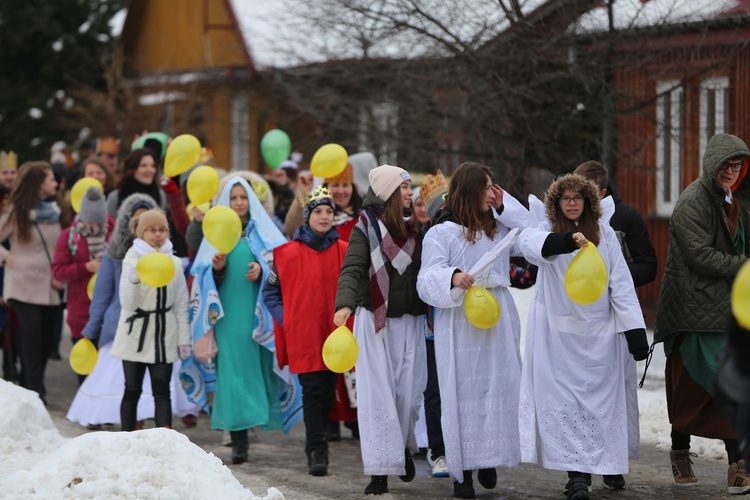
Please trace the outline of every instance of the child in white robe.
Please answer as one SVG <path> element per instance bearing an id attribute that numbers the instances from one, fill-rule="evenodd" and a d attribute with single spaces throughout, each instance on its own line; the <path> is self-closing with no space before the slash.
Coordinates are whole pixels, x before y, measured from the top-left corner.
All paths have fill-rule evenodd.
<path id="1" fill-rule="evenodd" d="M 598 189 L 594 183 L 576 174 L 570 174 L 560 178 L 548 188 L 544 205 L 532 195 L 529 200 L 533 226 L 524 230 L 518 238 L 518 244 L 526 259 L 539 266 L 536 290 L 529 314 L 521 388 L 519 416 L 522 460 L 538 464 L 549 469 L 567 471 L 571 482 L 568 499 L 589 499 L 590 474 L 610 475 L 625 474 L 628 470 L 628 425 L 623 351 L 627 348 L 636 360 L 646 359 L 648 351 L 644 320 L 631 277 L 616 236 L 608 222 L 614 210 L 611 198 L 599 201 Z M 579 305 L 568 296 L 564 285 L 565 273 L 580 247 L 595 244 L 606 268 L 607 285 L 599 299 L 588 305 Z"/>

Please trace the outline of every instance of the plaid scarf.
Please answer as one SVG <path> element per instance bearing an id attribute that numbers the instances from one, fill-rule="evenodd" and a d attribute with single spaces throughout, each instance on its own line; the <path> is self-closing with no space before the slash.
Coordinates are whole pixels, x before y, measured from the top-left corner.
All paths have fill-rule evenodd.
<path id="1" fill-rule="evenodd" d="M 358 223 L 354 226 L 367 236 L 370 247 L 370 277 L 372 308 L 375 322 L 375 329 L 376 333 L 385 328 L 390 279 L 390 273 L 394 270 L 401 276 L 411 263 L 416 246 L 416 238 L 412 235 L 405 239 L 396 239 L 389 233 L 379 217 L 383 212 L 383 207 L 369 207 L 360 215 Z"/>

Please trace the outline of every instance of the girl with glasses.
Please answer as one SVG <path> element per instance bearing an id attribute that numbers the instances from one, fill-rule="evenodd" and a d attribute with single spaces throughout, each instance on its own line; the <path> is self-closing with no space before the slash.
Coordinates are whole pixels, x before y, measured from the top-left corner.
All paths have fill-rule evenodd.
<path id="1" fill-rule="evenodd" d="M 519 416 L 522 460 L 538 464 L 548 469 L 566 471 L 571 481 L 567 499 L 589 499 L 590 474 L 610 475 L 626 474 L 628 470 L 628 429 L 624 352 L 628 349 L 636 360 L 646 359 L 648 352 L 644 321 L 631 276 L 614 230 L 609 226 L 609 219 L 614 212 L 612 197 L 599 201 L 599 190 L 594 183 L 574 173 L 560 178 L 549 187 L 543 204 L 532 194 L 529 201 L 533 224 L 518 237 L 518 244 L 525 258 L 539 267 L 536 290 L 529 314 L 521 383 Z M 596 245 L 606 268 L 608 285 L 600 297 L 590 305 L 578 305 L 568 296 L 564 284 L 566 271 L 579 249 L 588 245 Z"/>

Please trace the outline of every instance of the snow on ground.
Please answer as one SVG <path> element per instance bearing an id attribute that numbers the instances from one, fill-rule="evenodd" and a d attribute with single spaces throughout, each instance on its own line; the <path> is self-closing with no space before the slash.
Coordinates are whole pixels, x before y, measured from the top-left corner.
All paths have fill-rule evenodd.
<path id="1" fill-rule="evenodd" d="M 101 499 L 126 497 L 175 499 L 194 498 L 259 499 L 250 490 L 243 487 L 226 466 L 213 454 L 208 454 L 182 434 L 168 429 L 151 429 L 138 432 L 93 432 L 68 440 L 60 435 L 37 394 L 0 379 L 0 401 L 4 402 L 0 420 L 0 490 L 5 498 L 94 498 Z M 270 488 L 264 500 L 283 500 L 284 496 L 275 488 Z"/>

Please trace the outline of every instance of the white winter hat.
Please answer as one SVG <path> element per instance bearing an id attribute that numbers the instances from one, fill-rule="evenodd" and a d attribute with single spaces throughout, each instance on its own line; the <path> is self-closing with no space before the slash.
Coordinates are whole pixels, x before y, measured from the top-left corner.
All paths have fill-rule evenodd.
<path id="1" fill-rule="evenodd" d="M 369 183 L 375 195 L 381 200 L 386 201 L 399 187 L 403 182 L 412 180 L 410 174 L 405 170 L 396 166 L 386 165 L 382 165 L 370 171 L 369 176 Z"/>

